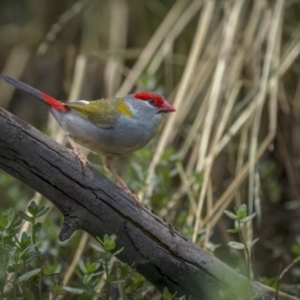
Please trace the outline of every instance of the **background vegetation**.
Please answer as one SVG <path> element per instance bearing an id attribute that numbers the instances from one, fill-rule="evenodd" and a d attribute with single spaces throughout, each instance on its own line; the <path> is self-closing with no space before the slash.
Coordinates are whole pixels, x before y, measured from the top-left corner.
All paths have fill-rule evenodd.
<path id="1" fill-rule="evenodd" d="M 279 281 L 281 289 L 300 297 L 300 266 L 298 262 L 300 254 L 300 100 L 300 28 L 299 24 L 300 4 L 298 0 L 193 0 L 112 0 L 108 1 L 94 0 L 51 0 L 0 0 L 0 72 L 34 86 L 56 98 L 71 101 L 79 99 L 95 99 L 116 95 L 120 96 L 137 91 L 153 91 L 163 94 L 176 107 L 177 112 L 168 116 L 156 138 L 145 148 L 116 162 L 126 181 L 139 196 L 142 202 L 194 241 L 231 266 L 261 282 L 271 285 Z M 23 273 L 42 267 L 43 280 L 39 291 L 34 291 L 35 281 L 27 283 L 34 293 L 49 292 L 59 298 L 60 284 L 87 291 L 90 287 L 83 274 L 100 272 L 92 286 L 100 293 L 110 292 L 113 300 L 120 296 L 160 299 L 160 295 L 136 273 L 109 256 L 109 272 L 101 272 L 103 260 L 92 266 L 100 257 L 108 257 L 91 247 L 87 233 L 77 232 L 68 242 L 60 243 L 57 239 L 62 217 L 50 203 L 32 190 L 0 171 L 0 183 L 1 211 L 23 211 L 31 199 L 50 208 L 39 220 L 42 224 L 39 236 L 42 265 L 36 260 L 29 261 Z M 44 104 L 0 81 L 0 105 L 62 143 L 66 141 Z M 247 244 L 259 237 L 259 241 L 252 248 L 248 272 L 245 262 L 244 253 L 228 247 L 228 242 L 239 241 L 238 235 L 229 234 L 226 230 L 234 227 L 233 221 L 224 214 L 225 209 L 233 211 L 243 204 L 247 205 L 249 214 L 257 213 L 243 228 L 243 236 Z M 90 161 L 105 174 L 100 156 L 88 154 Z M 24 222 L 18 231 L 28 231 L 29 236 L 35 237 L 29 222 Z M 128 287 L 123 280 L 108 286 L 110 273 L 116 281 L 130 278 Z M 70 290 L 63 297 L 69 299 L 74 290 Z"/>

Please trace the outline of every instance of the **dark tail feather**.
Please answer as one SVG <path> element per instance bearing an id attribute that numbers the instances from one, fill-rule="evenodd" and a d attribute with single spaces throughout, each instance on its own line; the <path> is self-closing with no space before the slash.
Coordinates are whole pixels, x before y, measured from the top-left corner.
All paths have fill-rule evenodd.
<path id="1" fill-rule="evenodd" d="M 44 98 L 42 97 L 41 92 L 26 84 L 12 78 L 1 74 L 0 76 L 8 83 L 12 85 L 18 89 L 22 90 L 26 92 L 34 97 L 35 97 L 45 102 Z"/>
<path id="2" fill-rule="evenodd" d="M 18 89 L 22 90 L 36 98 L 40 100 L 41 100 L 47 104 L 52 108 L 59 111 L 69 111 L 70 109 L 61 102 L 34 88 L 26 84 L 7 76 L 0 74 L 1 79 L 2 78 L 8 83 L 12 85 Z"/>

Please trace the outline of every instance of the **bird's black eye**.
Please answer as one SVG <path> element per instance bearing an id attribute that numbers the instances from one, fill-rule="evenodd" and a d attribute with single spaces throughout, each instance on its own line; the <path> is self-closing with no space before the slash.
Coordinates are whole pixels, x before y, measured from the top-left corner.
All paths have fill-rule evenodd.
<path id="1" fill-rule="evenodd" d="M 152 105 L 154 105 L 155 101 L 155 100 L 151 98 L 151 99 L 148 100 L 148 102 Z"/>

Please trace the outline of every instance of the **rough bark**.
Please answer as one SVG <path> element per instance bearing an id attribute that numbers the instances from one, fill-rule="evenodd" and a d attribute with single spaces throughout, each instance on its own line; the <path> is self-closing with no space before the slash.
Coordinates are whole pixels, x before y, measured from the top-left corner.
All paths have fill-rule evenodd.
<path id="1" fill-rule="evenodd" d="M 63 240 L 68 239 L 74 230 L 83 229 L 93 236 L 101 237 L 105 234 L 117 234 L 117 248 L 124 247 L 118 258 L 122 261 L 135 266 L 136 270 L 151 282 L 161 291 L 167 287 L 171 293 L 177 292 L 177 296 L 185 295 L 187 299 L 222 299 L 220 293 L 232 293 L 227 299 L 235 299 L 239 296 L 246 300 L 245 293 L 250 288 L 247 279 L 214 257 L 205 252 L 186 238 L 175 229 L 163 221 L 147 209 L 138 206 L 112 182 L 90 166 L 83 172 L 82 166 L 71 151 L 52 140 L 28 124 L 0 108 L 0 167 L 8 173 L 25 183 L 49 199 L 64 214 L 64 223 L 59 238 Z M 271 299 L 275 297 L 273 292 L 252 281 L 251 288 L 255 296 L 250 299 Z M 293 298 L 282 294 L 278 299 L 291 299 Z"/>

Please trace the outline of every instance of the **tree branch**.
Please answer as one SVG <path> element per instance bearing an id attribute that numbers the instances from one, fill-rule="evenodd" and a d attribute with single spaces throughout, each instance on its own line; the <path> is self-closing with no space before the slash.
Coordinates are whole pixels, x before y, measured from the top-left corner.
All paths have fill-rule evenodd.
<path id="1" fill-rule="evenodd" d="M 221 299 L 220 292 L 226 293 L 230 291 L 233 300 L 238 296 L 243 296 L 248 289 L 248 283 L 247 279 L 201 249 L 183 236 L 175 229 L 156 216 L 147 209 L 138 206 L 120 189 L 91 166 L 84 172 L 80 163 L 70 150 L 60 145 L 23 121 L 0 108 L 0 167 L 8 173 L 27 184 L 46 197 L 57 206 L 64 216 L 64 223 L 59 238 L 65 241 L 76 229 L 83 229 L 93 236 L 101 237 L 105 234 L 117 234 L 117 248 L 125 247 L 118 257 L 121 261 L 131 265 L 161 291 L 167 287 L 171 293 L 177 292 L 177 296 L 186 295 L 186 299 Z M 251 282 L 251 287 L 256 295 L 255 299 L 274 299 L 274 292 L 263 287 L 255 282 Z M 293 298 L 282 294 L 278 299 L 291 299 Z"/>

